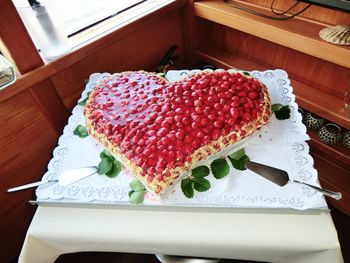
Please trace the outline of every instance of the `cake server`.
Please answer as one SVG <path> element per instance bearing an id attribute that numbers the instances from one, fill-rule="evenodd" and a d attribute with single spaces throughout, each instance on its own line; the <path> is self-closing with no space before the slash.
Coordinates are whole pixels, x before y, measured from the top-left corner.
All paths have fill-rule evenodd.
<path id="1" fill-rule="evenodd" d="M 297 181 L 299 180 L 290 180 L 288 173 L 286 171 L 273 167 L 258 163 L 252 162 L 253 161 L 248 161 L 245 163 L 245 167 L 249 170 L 255 173 L 276 184 L 280 186 L 283 186 L 290 182 L 301 184 L 310 187 L 326 196 L 331 197 L 337 200 L 341 200 L 342 196 L 340 192 L 335 192 L 325 189 L 320 188 L 316 186 L 308 184 L 308 183 Z"/>
<path id="2" fill-rule="evenodd" d="M 57 182 L 62 186 L 66 186 L 74 183 L 82 179 L 92 175 L 96 173 L 98 171 L 98 167 L 94 166 L 90 166 L 90 167 L 79 168 L 67 170 L 62 172 L 58 178 L 59 179 L 49 180 L 44 180 L 27 184 L 8 189 L 7 192 L 13 192 L 30 188 L 39 186 L 40 185 L 51 183 L 57 183 Z"/>

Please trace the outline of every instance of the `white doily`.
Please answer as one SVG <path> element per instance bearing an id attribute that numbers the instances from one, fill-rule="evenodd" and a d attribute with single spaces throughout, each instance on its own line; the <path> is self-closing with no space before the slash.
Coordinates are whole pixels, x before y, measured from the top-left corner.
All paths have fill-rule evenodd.
<path id="1" fill-rule="evenodd" d="M 313 160 L 309 154 L 309 147 L 305 141 L 309 139 L 305 126 L 301 123 L 302 116 L 297 110 L 297 106 L 287 73 L 282 70 L 270 70 L 265 72 L 254 71 L 250 73 L 265 84 L 268 88 L 272 103 L 288 104 L 291 109 L 291 117 L 287 120 L 279 121 L 273 116 L 271 122 L 248 138 L 224 151 L 229 152 L 244 147 L 251 160 L 286 170 L 291 178 L 319 186 L 317 172 L 313 167 Z M 241 207 L 282 208 L 307 209 L 327 207 L 324 196 L 306 186 L 290 183 L 282 188 L 249 171 L 238 171 L 231 167 L 229 175 L 222 179 L 218 180 L 211 175 L 207 177 L 211 184 L 211 188 L 206 192 L 195 192 L 195 198 L 187 199 L 182 193 L 179 182 L 162 197 L 146 194 L 145 204 L 160 205 L 201 206 L 208 207 L 216 206 Z M 128 204 L 129 183 L 134 179 L 124 168 L 117 178 L 110 178 L 96 174 L 71 185 L 63 187 L 56 183 L 39 186 L 36 192 L 38 201 L 46 200 L 53 201 L 102 202 Z M 92 137 L 82 138 L 73 135 L 73 131 L 78 124 L 85 125 L 82 106 L 77 105 L 74 109 L 54 151 L 52 160 L 48 163 L 48 170 L 43 179 L 56 179 L 62 171 L 73 168 L 96 165 L 100 162 L 99 153 L 104 149 Z M 91 75 L 86 87 L 81 96 L 82 101 L 87 95 L 102 78 L 111 75 L 96 73 Z M 178 80 L 197 71 L 187 71 L 169 71 L 166 77 L 170 81 Z M 210 158 L 213 159 L 224 154 L 220 153 Z"/>

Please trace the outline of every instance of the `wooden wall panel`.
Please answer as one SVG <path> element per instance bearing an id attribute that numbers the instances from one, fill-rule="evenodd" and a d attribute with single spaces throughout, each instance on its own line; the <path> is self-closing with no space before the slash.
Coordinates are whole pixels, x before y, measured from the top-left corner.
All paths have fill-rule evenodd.
<path id="1" fill-rule="evenodd" d="M 315 167 L 318 171 L 320 182 L 323 187 L 334 191 L 338 191 L 342 193 L 342 200 L 335 200 L 331 198 L 327 198 L 327 201 L 344 212 L 350 216 L 350 196 L 349 192 L 350 186 L 350 173 L 349 166 L 344 166 L 344 164 L 340 162 L 334 162 L 333 156 L 331 156 L 320 151 L 313 147 L 312 146 L 311 153 L 315 162 Z"/>
<path id="2" fill-rule="evenodd" d="M 141 29 L 119 40 L 113 44 L 87 57 L 66 69 L 51 77 L 52 82 L 56 88 L 66 107 L 70 110 L 76 103 L 84 87 L 84 80 L 88 78 L 91 73 L 98 72 L 108 72 L 112 73 L 127 70 L 155 70 L 161 59 L 170 47 L 175 44 L 179 47 L 176 53 L 181 57 L 177 63 L 179 67 L 183 66 L 183 58 L 184 60 L 183 49 L 182 26 L 180 13 L 176 12 L 169 15 L 149 24 Z"/>
<path id="3" fill-rule="evenodd" d="M 45 80 L 36 85 L 32 88 L 29 91 L 35 101 L 40 108 L 43 113 L 53 129 L 56 131 L 57 135 L 61 134 L 63 129 L 67 122 L 68 116 L 68 111 L 65 107 L 60 98 L 55 88 L 52 84 L 50 80 Z"/>
<path id="4" fill-rule="evenodd" d="M 345 89 L 350 83 L 350 70 L 334 64 L 276 44 L 271 42 L 227 27 L 222 25 L 216 24 L 202 20 L 198 22 L 201 27 L 204 26 L 208 30 L 198 36 L 203 38 L 197 40 L 199 46 L 203 43 L 211 43 L 215 46 L 221 49 L 227 50 L 234 54 L 238 53 L 242 56 L 256 63 L 272 69 L 279 68 L 286 70 L 290 76 L 306 84 L 317 88 L 336 97 L 343 99 L 344 95 Z"/>
<path id="5" fill-rule="evenodd" d="M 44 64 L 32 41 L 25 27 L 20 18 L 14 5 L 11 0 L 2 0 L 1 3 L 0 35 L 1 42 L 6 46 L 6 50 L 10 54 L 13 61 L 20 73 L 23 74 L 28 72 Z"/>
<path id="6" fill-rule="evenodd" d="M 182 10 L 182 29 L 184 41 L 184 56 L 186 68 L 192 69 L 195 65 L 194 50 L 194 44 L 195 46 L 193 35 L 194 37 L 194 20 L 195 20 L 193 15 L 194 11 L 193 1 L 189 0 L 186 2 L 188 2 L 187 6 L 183 7 Z"/>
<path id="7" fill-rule="evenodd" d="M 1 180 L 0 189 L 0 205 L 1 209 L 0 222 L 1 229 L 0 252 L 0 262 L 7 262 L 18 253 L 23 241 L 25 231 L 28 226 L 35 209 L 26 203 L 34 197 L 34 190 L 32 189 L 20 192 L 10 193 L 6 193 L 7 189 L 14 186 L 35 181 L 40 179 L 46 170 L 47 164 L 52 155 L 52 151 L 56 143 L 57 137 L 56 131 L 52 128 L 29 92 L 24 92 L 0 104 L 0 143 L 1 147 L 0 156 L 0 176 Z"/>

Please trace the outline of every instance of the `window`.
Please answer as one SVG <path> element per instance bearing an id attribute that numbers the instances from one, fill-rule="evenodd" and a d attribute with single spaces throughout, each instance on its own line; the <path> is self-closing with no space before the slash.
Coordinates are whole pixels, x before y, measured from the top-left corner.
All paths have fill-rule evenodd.
<path id="1" fill-rule="evenodd" d="M 44 61 L 51 61 L 69 52 L 73 49 L 93 39 L 103 33 L 100 29 L 92 34 L 90 28 L 98 24 L 101 25 L 109 21 L 111 17 L 120 18 L 117 15 L 125 11 L 134 12 L 131 9 L 139 4 L 148 1 L 146 0 L 87 0 L 12 0 L 16 7 L 35 45 L 40 52 Z M 68 41 L 67 37 L 76 36 L 77 36 Z M 82 34 L 77 34 L 81 32 L 85 32 Z M 104 32 L 108 29 L 104 28 Z"/>
<path id="2" fill-rule="evenodd" d="M 51 0 L 54 4 L 56 9 L 60 16 L 61 21 L 64 29 L 67 35 L 70 36 L 82 31 L 87 28 L 116 15 L 140 3 L 145 2 L 145 0 Z"/>

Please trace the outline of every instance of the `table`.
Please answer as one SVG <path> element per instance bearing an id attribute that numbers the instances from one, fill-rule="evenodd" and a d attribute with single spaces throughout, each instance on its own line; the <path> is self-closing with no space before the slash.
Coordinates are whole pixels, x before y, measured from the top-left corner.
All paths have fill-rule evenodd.
<path id="1" fill-rule="evenodd" d="M 37 196 L 42 205 L 37 210 L 27 234 L 20 257 L 18 262 L 53 262 L 60 254 L 87 251 L 96 251 L 162 254 L 199 257 L 240 259 L 273 262 L 335 262 L 343 262 L 337 234 L 328 210 L 317 209 L 324 207 L 324 199 L 308 207 L 299 207 L 296 191 L 291 191 L 287 199 L 277 197 L 267 198 L 273 186 L 269 185 L 269 192 L 259 198 L 257 194 L 246 199 L 252 201 L 247 208 L 227 207 L 218 209 L 218 205 L 229 205 L 215 202 L 215 207 L 196 206 L 192 207 L 174 207 L 175 202 L 164 205 L 131 206 L 127 204 L 96 204 L 95 201 L 108 203 L 109 199 L 100 197 L 86 200 L 82 194 L 78 196 L 76 189 L 87 189 L 76 187 L 68 188 L 64 191 L 60 188 L 38 189 Z M 271 138 L 266 136 L 266 142 L 277 141 L 279 149 L 278 154 L 282 152 L 281 147 L 293 146 L 297 154 L 306 153 L 290 160 L 292 166 L 298 166 L 296 174 L 301 176 L 302 181 L 317 179 L 312 160 L 308 158 L 308 149 L 304 142 L 307 138 L 304 126 L 300 127 L 302 118 L 296 113 L 297 109 L 286 72 L 278 70 L 263 72 L 252 72 L 253 75 L 262 79 L 278 92 L 269 92 L 275 102 L 287 104 L 293 108 L 295 119 L 288 122 L 275 122 L 276 125 L 288 125 L 274 130 L 279 133 L 283 130 L 283 137 L 270 134 Z M 73 161 L 75 166 L 78 160 L 73 158 L 79 154 L 68 156 L 68 147 L 73 154 L 72 132 L 66 127 L 58 147 L 54 152 L 55 159 L 50 162 L 48 176 L 53 174 L 64 160 Z M 68 127 L 75 126 L 79 120 L 83 121 L 82 109 L 77 106 L 73 111 L 73 115 L 69 121 Z M 101 74 L 92 74 L 82 97 L 85 98 L 89 85 L 101 78 Z M 168 80 L 177 79 L 181 73 L 177 71 L 167 73 Z M 308 200 L 315 197 L 306 190 L 300 195 Z M 267 152 L 260 145 L 260 150 L 255 149 L 255 153 L 262 151 L 261 155 Z M 294 145 L 295 135 L 303 144 Z M 304 211 L 292 210 L 291 208 L 312 208 Z M 261 132 L 258 140 L 264 140 L 265 133 Z M 66 204 L 70 200 L 83 203 Z M 274 201 L 283 200 L 276 206 Z M 249 184 L 249 189 L 258 189 Z M 87 164 L 92 164 L 92 160 L 88 159 Z M 55 202 L 48 205 L 47 200 Z M 253 194 L 251 190 L 245 195 Z M 88 142 L 79 146 L 87 146 Z M 284 208 L 268 208 L 272 206 Z M 92 152 L 86 149 L 82 152 Z M 283 149 L 288 152 L 292 149 Z M 77 147 L 81 153 L 81 147 Z M 106 187 L 106 183 L 100 185 Z M 194 205 L 187 202 L 186 205 Z M 258 206 L 266 208 L 254 208 Z"/>
<path id="2" fill-rule="evenodd" d="M 19 260 L 20 263 L 33 262 L 54 262 L 60 254 L 88 251 L 95 251 L 162 254 L 220 258 L 228 258 L 274 262 L 296 262 L 300 263 L 343 262 L 336 231 L 328 211 L 299 212 L 295 211 L 262 209 L 241 209 L 221 211 L 181 209 L 165 210 L 136 207 L 113 208 L 113 206 L 88 208 L 39 206 L 28 230 Z"/>

